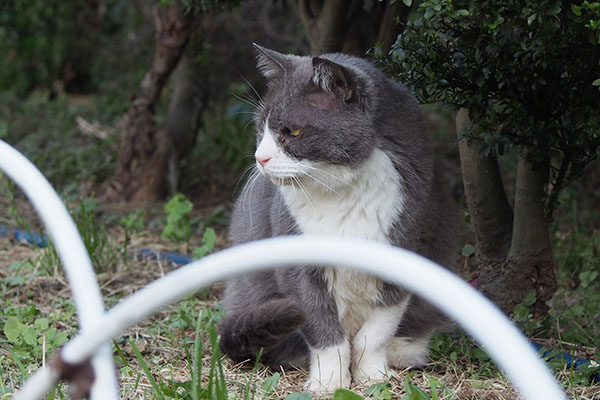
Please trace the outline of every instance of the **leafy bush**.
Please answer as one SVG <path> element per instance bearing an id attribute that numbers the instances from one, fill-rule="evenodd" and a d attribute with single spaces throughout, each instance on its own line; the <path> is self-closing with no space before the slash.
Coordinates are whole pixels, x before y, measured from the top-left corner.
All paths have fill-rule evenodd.
<path id="1" fill-rule="evenodd" d="M 467 134 L 469 140 L 478 139 L 483 154 L 501 154 L 510 146 L 525 146 L 533 161 L 552 165 L 553 192 L 549 200 L 554 201 L 561 188 L 581 175 L 585 166 L 597 156 L 600 144 L 600 10 L 600 2 L 584 2 L 575 3 L 551 0 L 502 1 L 432 0 L 420 3 L 422 17 L 408 23 L 387 57 L 379 51 L 375 53 L 393 76 L 411 86 L 422 103 L 439 101 L 469 109 L 471 118 L 480 128 Z"/>

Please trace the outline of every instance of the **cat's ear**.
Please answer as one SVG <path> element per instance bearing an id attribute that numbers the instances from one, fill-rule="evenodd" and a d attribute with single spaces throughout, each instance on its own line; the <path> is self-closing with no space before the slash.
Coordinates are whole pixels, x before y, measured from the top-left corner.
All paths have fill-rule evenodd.
<path id="1" fill-rule="evenodd" d="M 289 67 L 289 59 L 287 55 L 268 49 L 253 43 L 257 56 L 257 66 L 262 75 L 267 78 L 271 78 L 282 75 Z"/>
<path id="2" fill-rule="evenodd" d="M 324 58 L 315 57 L 312 59 L 313 71 L 313 83 L 325 92 L 333 93 L 336 97 L 346 102 L 350 101 L 353 97 L 354 93 L 354 84 L 355 80 L 352 72 L 343 66 Z"/>

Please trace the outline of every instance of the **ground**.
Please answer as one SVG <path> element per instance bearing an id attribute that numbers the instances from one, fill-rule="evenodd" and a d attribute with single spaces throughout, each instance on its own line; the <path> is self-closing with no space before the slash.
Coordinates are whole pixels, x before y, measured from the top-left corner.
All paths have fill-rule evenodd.
<path id="1" fill-rule="evenodd" d="M 222 284 L 218 283 L 170 306 L 123 333 L 114 343 L 122 396 L 127 399 L 158 398 L 186 398 L 173 394 L 182 389 L 191 379 L 193 349 L 195 340 L 195 322 L 202 310 L 212 310 L 212 318 L 219 318 L 218 305 Z M 519 398 L 506 379 L 494 368 L 485 354 L 469 340 L 458 334 L 434 339 L 433 361 L 420 371 L 396 370 L 388 384 L 374 387 L 353 387 L 352 390 L 364 396 L 371 392 L 371 398 L 401 398 L 421 388 L 429 397 L 407 397 L 411 399 L 429 398 L 452 399 L 512 399 Z M 35 320 L 47 318 L 52 326 L 71 337 L 76 331 L 77 324 L 69 289 L 62 269 L 48 266 L 49 250 L 3 237 L 0 241 L 0 284 L 2 292 L 1 307 L 7 311 L 2 323 L 14 315 L 25 326 L 36 326 Z M 139 248 L 190 254 L 192 249 L 202 244 L 196 236 L 185 243 L 172 243 L 150 228 L 131 232 L 125 259 L 114 260 L 110 269 L 98 272 L 98 280 L 106 303 L 109 307 L 179 266 L 165 260 L 139 257 Z M 223 358 L 221 364 L 229 398 L 287 398 L 301 392 L 306 375 L 305 371 L 274 371 L 255 365 L 235 365 Z M 10 354 L 16 350 L 24 369 L 31 372 L 39 366 L 43 358 L 48 359 L 55 348 L 45 350 L 47 354 L 38 354 L 39 347 L 20 340 L 8 341 L 0 336 L 0 368 L 3 372 L 2 390 L 7 393 L 1 398 L 8 398 L 10 390 L 19 387 L 24 375 Z M 600 386 L 572 384 L 574 373 L 565 370 L 558 373 L 573 398 L 591 399 L 600 397 Z M 214 362 L 212 350 L 208 344 L 209 319 L 205 313 L 200 331 L 204 347 L 202 351 L 202 387 L 208 389 L 211 366 Z M 108 250 L 118 253 L 122 250 L 125 238 L 123 227 L 114 222 L 107 225 Z M 96 212 L 106 221 L 116 221 L 132 212 L 125 208 L 114 205 Z M 225 238 L 224 225 L 218 225 L 215 251 L 229 246 Z M 210 215 L 210 209 L 193 213 L 192 219 L 200 221 Z M 18 201 L 17 208 L 30 211 L 25 202 Z M 11 215 L 2 215 L 2 223 L 11 223 Z M 43 337 L 49 331 L 40 329 L 35 334 Z M 579 354 L 590 356 L 584 349 L 580 347 Z M 136 356 L 131 341 L 142 356 Z"/>

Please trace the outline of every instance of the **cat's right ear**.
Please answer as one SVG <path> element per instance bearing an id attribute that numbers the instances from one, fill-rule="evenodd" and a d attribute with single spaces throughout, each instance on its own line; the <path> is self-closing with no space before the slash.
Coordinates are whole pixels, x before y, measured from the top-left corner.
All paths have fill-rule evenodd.
<path id="1" fill-rule="evenodd" d="M 257 66 L 262 75 L 267 78 L 273 78 L 284 74 L 288 67 L 289 61 L 288 56 L 252 43 L 257 53 Z"/>

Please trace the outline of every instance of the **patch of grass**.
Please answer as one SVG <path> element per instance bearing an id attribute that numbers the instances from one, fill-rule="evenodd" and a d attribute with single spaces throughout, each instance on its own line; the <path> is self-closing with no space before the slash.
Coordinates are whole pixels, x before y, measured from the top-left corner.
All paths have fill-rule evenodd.
<path id="1" fill-rule="evenodd" d="M 2 381 L 0 385 L 0 394 L 10 393 L 11 389 L 19 385 L 27 379 L 40 365 L 45 363 L 52 354 L 72 336 L 76 333 L 76 325 L 72 308 L 68 311 L 64 310 L 48 313 L 41 310 L 34 304 L 30 302 L 25 305 L 16 304 L 7 299 L 2 302 L 3 312 L 0 316 L 0 325 L 2 329 L 0 336 L 0 370 L 2 370 Z M 56 395 L 65 399 L 59 385 Z M 64 322 L 70 320 L 70 325 Z"/>

